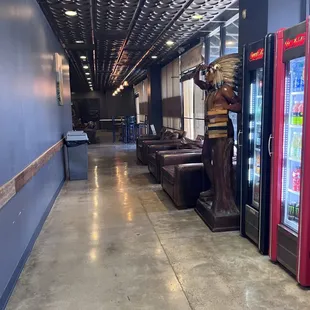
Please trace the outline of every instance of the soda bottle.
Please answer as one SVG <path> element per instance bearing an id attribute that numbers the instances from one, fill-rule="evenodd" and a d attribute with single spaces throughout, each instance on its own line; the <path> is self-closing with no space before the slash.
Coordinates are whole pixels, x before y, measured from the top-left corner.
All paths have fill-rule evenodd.
<path id="1" fill-rule="evenodd" d="M 294 159 L 295 157 L 296 159 L 297 151 L 296 153 L 297 141 L 297 134 L 295 131 L 293 134 L 292 140 L 290 146 L 290 157 Z"/>
<path id="2" fill-rule="evenodd" d="M 298 102 L 295 102 L 292 108 L 291 119 L 291 124 L 293 125 L 297 125 L 297 121 L 299 113 L 299 106 Z"/>
<path id="3" fill-rule="evenodd" d="M 254 196 L 253 194 L 254 198 L 253 196 L 255 202 L 259 203 L 260 195 L 260 187 L 258 179 L 255 183 L 254 188 Z"/>
<path id="4" fill-rule="evenodd" d="M 299 103 L 298 112 L 298 116 L 297 125 L 301 125 L 299 126 L 303 125 L 303 102 L 301 102 Z"/>
<path id="5" fill-rule="evenodd" d="M 259 150 L 261 143 L 261 125 L 257 125 L 257 131 L 256 144 L 256 148 L 258 148 Z"/>
<path id="6" fill-rule="evenodd" d="M 256 119 L 257 117 L 256 121 L 258 122 L 261 122 L 261 114 L 262 104 L 262 100 L 263 99 L 259 98 L 257 103 L 256 112 Z"/>
<path id="7" fill-rule="evenodd" d="M 305 67 L 304 65 L 302 70 L 301 85 L 301 91 L 304 91 L 304 81 L 305 71 Z"/>
<path id="8" fill-rule="evenodd" d="M 296 144 L 296 151 L 295 149 L 296 155 L 296 159 L 301 160 L 302 146 L 302 134 L 300 133 L 295 136 L 297 137 Z"/>
<path id="9" fill-rule="evenodd" d="M 298 93 L 301 89 L 301 75 L 299 71 L 296 75 L 296 90 Z"/>
<path id="10" fill-rule="evenodd" d="M 293 203 L 289 203 L 288 206 L 288 218 L 289 220 L 293 220 L 294 218 L 294 205 Z"/>
<path id="11" fill-rule="evenodd" d="M 292 187 L 293 191 L 298 192 L 300 192 L 300 167 L 293 169 L 292 178 L 292 185 L 293 185 Z"/>
<path id="12" fill-rule="evenodd" d="M 260 79 L 259 84 L 258 95 L 261 96 L 262 94 L 262 87 L 263 83 Z"/>
<path id="13" fill-rule="evenodd" d="M 296 203 L 295 206 L 294 215 L 294 219 L 297 223 L 299 219 L 299 203 Z"/>
<path id="14" fill-rule="evenodd" d="M 292 70 L 291 75 L 292 91 L 292 92 L 296 92 L 297 90 L 297 76 L 295 72 L 293 71 Z"/>
<path id="15" fill-rule="evenodd" d="M 256 174 L 258 174 L 259 176 L 260 172 L 260 156 L 258 153 L 256 156 Z"/>

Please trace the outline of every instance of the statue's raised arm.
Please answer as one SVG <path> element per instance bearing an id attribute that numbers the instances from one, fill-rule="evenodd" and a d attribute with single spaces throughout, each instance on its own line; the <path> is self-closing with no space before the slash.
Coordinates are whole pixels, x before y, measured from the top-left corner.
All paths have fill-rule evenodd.
<path id="1" fill-rule="evenodd" d="M 205 90 L 207 91 L 210 87 L 210 84 L 204 81 L 200 80 L 200 71 L 201 71 L 205 69 L 205 66 L 201 64 L 197 67 L 193 78 L 194 80 L 194 82 L 200 89 Z"/>

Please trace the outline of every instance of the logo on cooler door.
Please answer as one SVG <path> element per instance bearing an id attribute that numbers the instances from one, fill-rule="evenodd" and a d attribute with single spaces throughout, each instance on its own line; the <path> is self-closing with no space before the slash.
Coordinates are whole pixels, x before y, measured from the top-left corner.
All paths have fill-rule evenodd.
<path id="1" fill-rule="evenodd" d="M 256 61 L 262 59 L 263 59 L 264 55 L 264 48 L 261 48 L 259 49 L 255 52 L 251 52 L 250 55 L 249 60 L 252 61 Z"/>
<path id="2" fill-rule="evenodd" d="M 284 45 L 284 50 L 288 50 L 294 48 L 304 45 L 306 40 L 306 33 L 301 33 L 303 34 L 298 34 L 295 38 L 291 39 L 288 38 L 285 42 Z"/>

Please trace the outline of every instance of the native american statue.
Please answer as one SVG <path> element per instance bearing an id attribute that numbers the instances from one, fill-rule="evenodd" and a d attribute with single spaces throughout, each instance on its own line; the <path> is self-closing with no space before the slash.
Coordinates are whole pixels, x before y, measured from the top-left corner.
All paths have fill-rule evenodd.
<path id="1" fill-rule="evenodd" d="M 239 211 L 236 205 L 234 197 L 234 175 L 232 163 L 234 140 L 234 131 L 233 126 L 228 114 L 231 111 L 237 113 L 241 111 L 241 105 L 237 94 L 239 82 L 241 75 L 241 63 L 239 54 L 231 54 L 219 58 L 207 66 L 201 65 L 197 68 L 194 77 L 194 83 L 206 92 L 205 101 L 205 118 L 206 130 L 203 148 L 203 164 L 211 185 L 208 191 L 201 193 L 197 206 L 198 211 L 213 231 L 233 229 L 239 220 Z M 198 80 L 200 71 L 205 71 L 205 81 Z M 198 207 L 199 204 L 207 210 L 201 212 Z M 229 217 L 233 217 L 233 222 L 231 225 Z M 213 219 L 205 218 L 207 216 Z"/>

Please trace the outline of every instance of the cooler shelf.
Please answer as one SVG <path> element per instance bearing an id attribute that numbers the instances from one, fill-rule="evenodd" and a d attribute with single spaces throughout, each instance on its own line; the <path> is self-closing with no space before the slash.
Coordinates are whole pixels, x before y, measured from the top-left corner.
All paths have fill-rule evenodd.
<path id="1" fill-rule="evenodd" d="M 289 160 L 290 161 L 298 163 L 301 163 L 301 160 L 299 159 L 294 158 L 290 157 L 288 158 Z"/>
<path id="2" fill-rule="evenodd" d="M 291 189 L 288 189 L 288 192 L 298 196 L 300 196 L 300 192 L 295 191 Z"/>

